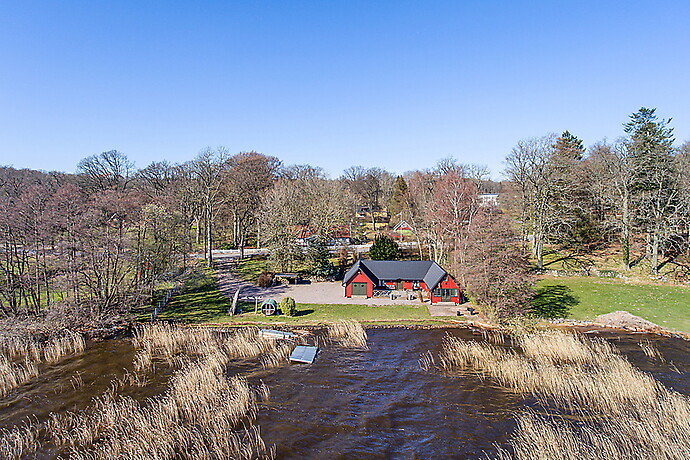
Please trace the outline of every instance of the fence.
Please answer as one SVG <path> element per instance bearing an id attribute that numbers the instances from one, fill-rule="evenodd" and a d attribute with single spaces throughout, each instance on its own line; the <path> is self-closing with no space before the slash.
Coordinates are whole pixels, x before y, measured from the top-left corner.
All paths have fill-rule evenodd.
<path id="1" fill-rule="evenodd" d="M 156 320 L 158 315 L 163 311 L 168 304 L 171 299 L 179 290 L 179 286 L 176 286 L 167 290 L 163 298 L 164 299 L 159 300 L 151 315 L 151 319 L 152 321 Z"/>
<path id="2" fill-rule="evenodd" d="M 560 270 L 544 269 L 536 271 L 539 274 L 548 275 L 557 277 L 562 276 L 568 277 L 585 276 L 591 276 L 605 278 L 623 278 L 622 274 L 614 270 L 602 270 L 591 268 L 593 269 L 571 270 Z"/>

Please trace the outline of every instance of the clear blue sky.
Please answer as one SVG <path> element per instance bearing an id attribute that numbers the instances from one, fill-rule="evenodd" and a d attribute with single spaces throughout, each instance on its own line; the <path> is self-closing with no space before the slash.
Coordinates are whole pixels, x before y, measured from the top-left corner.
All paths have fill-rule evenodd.
<path id="1" fill-rule="evenodd" d="M 657 107 L 659 115 L 673 117 L 678 141 L 690 139 L 690 2 L 639 1 L 545 2 L 470 1 L 432 2 L 285 1 L 267 2 L 31 1 L 2 2 L 0 36 L 0 164 L 71 172 L 80 158 L 114 148 L 125 153 L 141 167 L 155 160 L 186 161 L 207 145 L 225 145 L 233 151 L 254 150 L 280 157 L 284 162 L 320 165 L 334 176 L 350 165 L 381 166 L 398 172 L 431 166 L 436 160 L 452 155 L 463 162 L 486 164 L 499 176 L 504 156 L 519 139 L 568 129 L 589 143 L 622 135 L 621 123 L 640 106 Z"/>

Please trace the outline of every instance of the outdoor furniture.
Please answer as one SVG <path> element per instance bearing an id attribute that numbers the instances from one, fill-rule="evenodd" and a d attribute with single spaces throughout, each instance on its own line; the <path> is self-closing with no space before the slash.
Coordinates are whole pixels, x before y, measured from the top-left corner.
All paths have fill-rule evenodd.
<path id="1" fill-rule="evenodd" d="M 277 273 L 273 276 L 277 279 L 286 280 L 288 285 L 290 283 L 294 284 L 298 284 L 301 279 L 301 278 L 300 274 L 296 273 Z"/>

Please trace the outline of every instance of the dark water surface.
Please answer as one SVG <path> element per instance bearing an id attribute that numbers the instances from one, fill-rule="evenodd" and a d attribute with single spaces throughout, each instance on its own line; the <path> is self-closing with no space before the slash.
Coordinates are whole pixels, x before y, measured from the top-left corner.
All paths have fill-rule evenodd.
<path id="1" fill-rule="evenodd" d="M 262 378 L 271 390 L 270 405 L 259 413 L 258 421 L 265 442 L 276 443 L 278 458 L 392 458 L 475 457 L 493 449 L 491 444 L 504 442 L 515 426 L 511 415 L 524 403 L 522 398 L 471 376 L 450 377 L 422 369 L 418 360 L 428 352 L 437 353 L 446 330 L 373 329 L 368 331 L 370 349 L 365 351 L 331 348 L 322 350 L 313 364 L 308 366 L 290 365 Z M 452 334 L 473 337 L 469 330 L 451 330 Z"/>
<path id="2" fill-rule="evenodd" d="M 232 369 L 246 375 L 252 383 L 264 382 L 271 390 L 270 401 L 260 407 L 257 422 L 266 445 L 275 445 L 278 458 L 475 458 L 495 454 L 497 444 L 504 445 L 515 428 L 514 415 L 535 403 L 472 375 L 461 373 L 449 374 L 423 370 L 418 360 L 428 352 L 438 354 L 444 335 L 450 334 L 471 340 L 482 340 L 482 336 L 465 329 L 443 329 L 415 330 L 393 328 L 368 330 L 370 350 L 354 350 L 327 346 L 320 351 L 313 365 L 287 365 L 278 369 L 262 370 L 256 364 L 242 363 Z M 88 408 L 93 398 L 107 390 L 114 379 L 122 379 L 126 369 L 131 370 L 134 351 L 129 340 L 114 340 L 89 345 L 86 352 L 46 368 L 41 375 L 0 402 L 0 428 L 8 428 L 30 418 L 40 422 L 46 420 L 50 412 L 80 411 Z M 595 334 L 613 342 L 629 360 L 640 369 L 651 374 L 669 388 L 690 396 L 690 343 L 681 340 L 642 335 L 625 335 L 600 332 Z M 143 387 L 124 387 L 117 393 L 130 395 L 140 400 L 163 392 L 172 370 L 163 368 Z M 649 340 L 658 348 L 664 358 L 663 362 L 646 356 L 638 344 L 643 340 Z M 40 458 L 53 458 L 56 453 L 46 450 L 39 453 Z"/>
<path id="3" fill-rule="evenodd" d="M 359 351 L 334 348 L 322 350 L 311 366 L 291 365 L 262 377 L 271 390 L 270 404 L 260 412 L 258 419 L 264 441 L 276 444 L 278 458 L 475 458 L 496 452 L 496 444 L 504 445 L 515 427 L 514 414 L 535 404 L 531 401 L 469 374 L 457 373 L 449 375 L 422 369 L 418 360 L 429 351 L 437 355 L 444 335 L 449 334 L 472 340 L 482 340 L 482 336 L 465 329 L 408 330 L 404 329 L 370 329 L 369 333 L 369 351 Z M 604 332 L 597 334 L 612 341 L 636 366 L 652 374 L 668 387 L 690 395 L 690 343 L 680 340 L 634 335 L 622 335 Z M 646 357 L 638 343 L 647 339 L 655 344 L 667 362 L 663 363 Z"/>

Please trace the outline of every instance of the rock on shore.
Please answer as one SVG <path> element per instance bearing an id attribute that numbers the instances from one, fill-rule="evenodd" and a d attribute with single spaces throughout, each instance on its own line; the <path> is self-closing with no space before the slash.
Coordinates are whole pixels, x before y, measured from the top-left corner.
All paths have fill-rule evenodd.
<path id="1" fill-rule="evenodd" d="M 659 332 L 662 328 L 658 325 L 626 311 L 616 311 L 614 312 L 602 315 L 596 317 L 595 322 L 604 326 L 609 327 L 620 328 L 638 331 L 653 332 Z"/>

